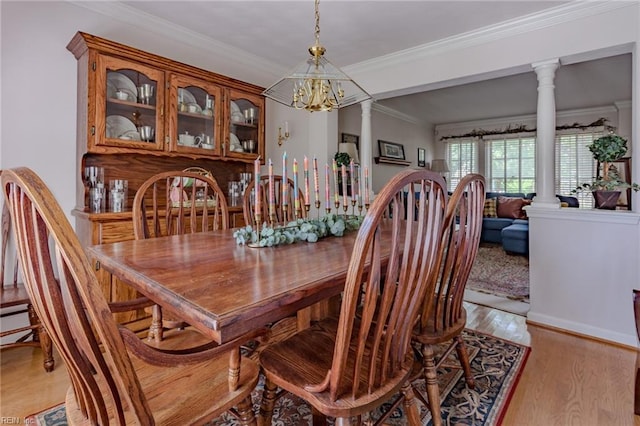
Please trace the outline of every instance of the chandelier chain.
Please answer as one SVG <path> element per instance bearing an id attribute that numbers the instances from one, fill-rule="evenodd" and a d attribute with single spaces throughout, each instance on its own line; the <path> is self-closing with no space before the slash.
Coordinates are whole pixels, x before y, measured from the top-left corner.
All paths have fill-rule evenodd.
<path id="1" fill-rule="evenodd" d="M 315 0 L 315 37 L 316 45 L 319 45 L 320 28 L 319 23 L 320 16 L 319 13 L 319 0 Z"/>

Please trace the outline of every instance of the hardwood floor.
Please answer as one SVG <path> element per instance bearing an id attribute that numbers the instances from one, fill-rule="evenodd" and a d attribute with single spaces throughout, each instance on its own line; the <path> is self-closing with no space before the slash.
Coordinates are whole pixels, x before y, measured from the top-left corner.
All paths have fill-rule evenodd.
<path id="1" fill-rule="evenodd" d="M 524 317 L 476 305 L 466 304 L 468 313 L 468 327 L 516 342 L 531 346 L 532 350 L 503 422 L 503 425 L 545 425 L 614 426 L 640 425 L 640 416 L 633 415 L 633 400 L 636 351 L 570 335 L 527 324 Z M 35 348 L 19 348 L 3 351 L 0 355 L 0 424 L 6 417 L 24 417 L 62 402 L 69 383 L 65 369 L 56 353 L 56 369 L 51 373 L 44 372 L 40 350 Z"/>

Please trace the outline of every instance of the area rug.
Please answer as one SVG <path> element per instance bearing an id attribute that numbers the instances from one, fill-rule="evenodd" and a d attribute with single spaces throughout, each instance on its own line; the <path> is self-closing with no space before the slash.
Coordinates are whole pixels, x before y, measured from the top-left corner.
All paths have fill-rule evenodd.
<path id="1" fill-rule="evenodd" d="M 500 245 L 488 245 L 482 244 L 479 249 L 471 271 L 467 284 L 468 289 L 520 301 L 528 302 L 529 296 L 529 259 L 524 256 L 507 254 Z"/>
<path id="2" fill-rule="evenodd" d="M 463 374 L 454 355 L 446 361 L 438 373 L 442 404 L 442 414 L 445 425 L 461 425 L 487 426 L 500 424 L 530 352 L 530 348 L 472 330 L 466 329 L 463 335 L 469 351 L 471 367 L 476 382 L 474 390 L 466 388 Z M 277 400 L 274 412 L 274 425 L 286 426 L 312 425 L 311 408 L 302 400 L 287 393 Z M 41 413 L 28 417 L 25 423 L 43 426 L 62 426 L 67 424 L 63 405 L 59 405 Z M 384 423 L 393 426 L 407 424 L 402 409 L 398 407 Z M 226 414 L 211 422 L 207 426 L 235 426 L 239 424 L 232 416 Z M 430 411 L 418 402 L 421 412 L 422 424 L 427 426 L 432 424 Z M 262 392 L 262 379 L 252 396 L 255 410 L 258 410 Z M 421 379 L 414 382 L 415 388 L 426 396 L 424 383 Z M 378 417 L 381 411 L 377 410 L 372 416 Z"/>

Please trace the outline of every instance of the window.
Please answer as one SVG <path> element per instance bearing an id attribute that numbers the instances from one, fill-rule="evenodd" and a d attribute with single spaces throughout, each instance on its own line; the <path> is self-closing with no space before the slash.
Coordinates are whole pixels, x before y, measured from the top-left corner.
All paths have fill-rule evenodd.
<path id="1" fill-rule="evenodd" d="M 447 183 L 447 190 L 453 191 L 462 178 L 469 173 L 478 173 L 478 159 L 477 150 L 478 141 L 474 138 L 461 138 L 459 139 L 453 139 L 447 142 L 446 151 L 446 159 L 449 170 L 449 179 Z"/>
<path id="2" fill-rule="evenodd" d="M 587 192 L 583 192 L 576 194 L 571 194 L 572 190 L 582 183 L 591 182 L 598 172 L 596 170 L 597 164 L 593 158 L 591 153 L 587 147 L 595 139 L 603 135 L 603 132 L 596 132 L 591 131 L 569 134 L 560 134 L 556 135 L 555 169 L 555 175 L 556 179 L 555 186 L 556 193 L 562 195 L 572 195 L 577 197 L 581 208 L 593 208 L 594 204 L 593 195 Z"/>
<path id="3" fill-rule="evenodd" d="M 517 192 L 528 193 L 535 192 L 535 136 L 518 136 L 502 139 L 485 140 L 486 157 L 485 176 L 487 180 L 488 191 L 501 192 Z"/>

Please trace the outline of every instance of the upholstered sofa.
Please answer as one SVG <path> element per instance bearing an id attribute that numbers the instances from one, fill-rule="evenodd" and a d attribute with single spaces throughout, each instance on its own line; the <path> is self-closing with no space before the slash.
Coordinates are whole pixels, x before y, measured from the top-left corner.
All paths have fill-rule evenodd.
<path id="1" fill-rule="evenodd" d="M 526 214 L 522 208 L 530 204 L 535 194 L 487 192 L 481 236 L 481 241 L 485 242 L 501 244 L 506 252 L 514 254 L 528 255 L 528 238 L 529 229 Z M 574 197 L 557 195 L 563 205 L 567 207 L 579 207 L 578 199 Z"/>

